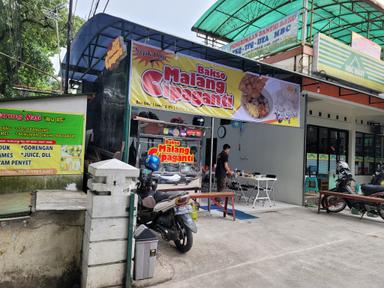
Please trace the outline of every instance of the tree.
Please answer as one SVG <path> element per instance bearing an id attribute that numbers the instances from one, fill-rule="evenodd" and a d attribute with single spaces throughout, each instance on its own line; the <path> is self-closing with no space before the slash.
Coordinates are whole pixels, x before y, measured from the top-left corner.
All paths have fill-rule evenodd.
<path id="1" fill-rule="evenodd" d="M 56 11 L 59 31 L 59 43 L 61 47 L 65 47 L 66 43 L 66 36 L 68 8 L 54 10 L 61 4 L 66 1 L 60 0 L 0 0 L 0 52 L 7 54 L 9 57 L 0 54 L 0 94 L 4 97 L 12 97 L 14 94 L 12 87 L 15 85 L 20 85 L 32 87 L 45 90 L 59 87 L 59 83 L 46 74 L 53 75 L 54 71 L 53 66 L 49 58 L 59 52 L 55 18 L 51 17 L 49 11 Z M 79 17 L 75 16 L 73 23 L 73 36 L 76 32 L 85 21 Z M 34 69 L 24 63 L 30 64 L 37 69 Z M 21 62 L 13 60 L 18 58 Z"/>

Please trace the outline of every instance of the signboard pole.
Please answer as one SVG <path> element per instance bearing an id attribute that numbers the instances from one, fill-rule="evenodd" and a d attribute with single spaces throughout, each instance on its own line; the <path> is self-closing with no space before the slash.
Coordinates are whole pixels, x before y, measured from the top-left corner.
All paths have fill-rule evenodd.
<path id="1" fill-rule="evenodd" d="M 308 0 L 303 0 L 303 6 L 302 23 L 302 46 L 304 46 L 306 42 L 307 32 L 307 18 L 308 4 Z"/>
<path id="2" fill-rule="evenodd" d="M 305 202 L 305 184 L 307 161 L 307 153 L 306 149 L 307 143 L 307 120 L 308 100 L 308 94 L 304 94 L 302 95 L 304 98 L 304 107 L 305 105 L 304 112 L 304 126 L 303 124 L 304 129 L 304 133 L 303 150 L 303 170 L 302 189 L 303 193 L 302 194 L 302 203 L 304 206 Z"/>
<path id="3" fill-rule="evenodd" d="M 73 0 L 70 0 L 69 3 L 69 9 L 67 27 L 67 49 L 66 68 L 65 75 L 64 80 L 65 78 L 64 89 L 64 94 L 68 94 L 69 86 L 69 79 L 70 59 L 71 46 L 72 28 L 72 10 Z"/>
<path id="4" fill-rule="evenodd" d="M 123 143 L 124 147 L 122 147 L 121 152 L 123 153 L 122 157 L 122 161 L 126 163 L 128 163 L 129 157 L 129 147 L 131 124 L 131 106 L 129 101 L 129 97 L 130 89 L 129 91 L 130 82 L 130 73 L 126 73 L 126 83 L 129 83 L 127 86 L 125 101 L 125 105 L 124 126 L 123 139 Z M 129 42 L 126 47 L 127 51 L 130 51 L 131 47 L 130 42 Z M 130 57 L 130 52 L 126 54 Z M 131 59 L 128 60 L 131 61 Z"/>
<path id="5" fill-rule="evenodd" d="M 209 178 L 209 191 L 211 194 L 212 190 L 212 182 L 213 174 L 212 176 L 213 162 L 213 156 L 214 134 L 214 119 L 212 116 L 211 121 L 211 131 L 210 156 L 210 161 Z M 208 208 L 210 211 L 210 199 L 208 199 Z"/>
<path id="6" fill-rule="evenodd" d="M 129 195 L 129 203 L 128 212 L 129 216 L 128 223 L 127 248 L 127 254 L 126 278 L 125 288 L 132 288 L 132 258 L 134 246 L 133 244 L 134 232 L 134 219 L 136 211 L 135 203 L 135 195 L 133 191 Z M 122 151 L 123 155 L 122 156 L 123 162 L 128 163 L 129 157 L 129 147 L 131 124 L 131 106 L 129 102 L 129 84 L 127 87 L 125 103 L 124 131 L 123 138 L 123 144 L 124 146 Z M 127 83 L 130 83 L 130 73 L 127 73 Z M 127 46 L 129 52 L 131 48 L 130 41 Z"/>

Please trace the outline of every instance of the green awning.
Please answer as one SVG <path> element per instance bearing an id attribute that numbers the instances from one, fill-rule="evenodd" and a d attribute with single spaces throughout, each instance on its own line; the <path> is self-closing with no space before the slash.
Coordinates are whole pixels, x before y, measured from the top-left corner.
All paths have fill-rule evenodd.
<path id="1" fill-rule="evenodd" d="M 207 35 L 211 37 L 229 42 L 239 39 L 296 11 L 303 10 L 303 0 L 218 0 L 195 24 L 192 28 L 193 31 Z M 320 32 L 326 34 L 347 44 L 351 43 L 351 31 L 354 31 L 372 40 L 383 47 L 384 45 L 384 10 L 369 1 L 325 0 L 308 0 L 308 10 L 314 13 L 308 13 L 307 30 L 307 42 L 311 41 L 310 36 Z M 310 32 L 310 25 L 312 21 L 314 28 Z M 300 37 L 302 24 L 300 23 L 299 37 Z"/>

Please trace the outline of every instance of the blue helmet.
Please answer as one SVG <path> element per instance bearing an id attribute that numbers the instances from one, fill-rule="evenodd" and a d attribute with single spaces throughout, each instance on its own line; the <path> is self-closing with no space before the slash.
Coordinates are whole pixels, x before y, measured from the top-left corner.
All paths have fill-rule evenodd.
<path id="1" fill-rule="evenodd" d="M 160 163 L 160 158 L 158 156 L 154 155 L 148 155 L 145 160 L 145 167 L 150 170 L 153 171 L 157 171 L 159 169 Z"/>

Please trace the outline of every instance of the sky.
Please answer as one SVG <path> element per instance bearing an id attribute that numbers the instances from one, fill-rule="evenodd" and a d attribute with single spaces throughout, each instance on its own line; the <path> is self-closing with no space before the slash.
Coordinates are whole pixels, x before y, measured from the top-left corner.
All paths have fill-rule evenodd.
<path id="1" fill-rule="evenodd" d="M 105 13 L 125 19 L 132 22 L 184 38 L 196 41 L 200 41 L 191 30 L 192 26 L 209 7 L 217 1 L 215 0 L 134 0 L 109 0 Z M 83 18 L 88 19 L 89 11 L 93 0 L 74 0 L 74 7 L 77 3 L 75 14 Z M 108 0 L 100 0 L 97 12 L 102 12 Z"/>
<path id="2" fill-rule="evenodd" d="M 196 37 L 196 33 L 191 31 L 191 28 L 195 23 L 203 14 L 207 10 L 217 1 L 215 0 L 134 0 L 109 0 L 105 13 L 125 19 L 169 34 L 201 43 L 202 39 Z M 93 8 L 98 0 L 73 0 L 73 8 L 75 14 L 87 20 L 93 1 Z M 53 65 L 57 74 L 59 70 L 59 59 L 57 55 L 51 58 Z M 108 0 L 100 0 L 96 14 L 103 11 Z M 66 50 L 63 48 L 60 53 L 63 60 Z M 92 16 L 94 10 L 92 10 Z"/>
<path id="3" fill-rule="evenodd" d="M 202 39 L 196 37 L 196 33 L 190 30 L 193 25 L 217 0 L 109 0 L 105 13 L 125 19 L 169 34 L 201 43 Z M 97 0 L 73 0 L 74 10 L 75 14 L 87 20 L 92 5 L 99 1 Z M 100 0 L 97 11 L 98 14 L 103 11 L 108 0 Z M 59 61 L 57 56 L 52 59 L 57 72 L 59 65 Z M 384 0 L 375 0 L 374 2 L 384 5 Z M 65 54 L 65 49 L 62 49 L 62 59 Z"/>

